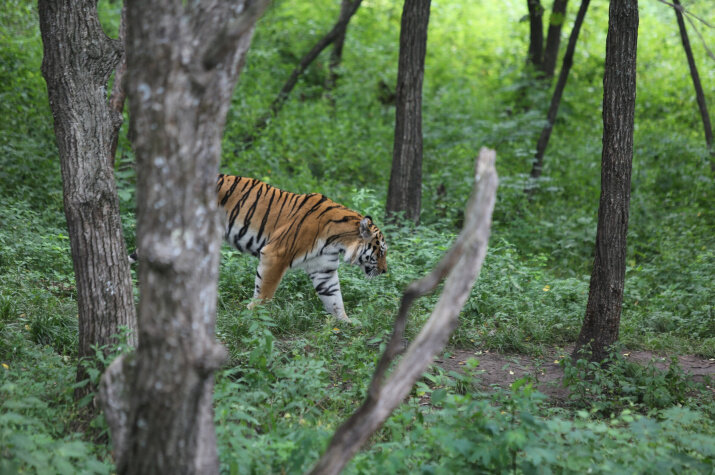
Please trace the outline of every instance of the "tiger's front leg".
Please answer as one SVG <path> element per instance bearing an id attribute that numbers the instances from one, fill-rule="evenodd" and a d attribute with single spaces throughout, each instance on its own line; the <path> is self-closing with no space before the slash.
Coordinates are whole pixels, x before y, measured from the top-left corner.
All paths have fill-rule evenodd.
<path id="1" fill-rule="evenodd" d="M 341 293 L 337 269 L 324 270 L 309 272 L 313 285 L 323 304 L 326 311 L 343 321 L 350 322 L 346 314 Z"/>
<path id="2" fill-rule="evenodd" d="M 254 292 L 254 299 L 247 307 L 252 308 L 260 301 L 270 300 L 274 295 L 279 284 L 288 268 L 288 266 L 269 254 L 261 254 L 258 267 L 256 272 Z"/>

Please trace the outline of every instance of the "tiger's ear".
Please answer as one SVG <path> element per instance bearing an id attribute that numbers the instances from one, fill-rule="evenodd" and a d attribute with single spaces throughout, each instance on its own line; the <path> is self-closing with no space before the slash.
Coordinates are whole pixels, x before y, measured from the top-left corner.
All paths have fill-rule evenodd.
<path id="1" fill-rule="evenodd" d="M 361 237 L 365 240 L 370 240 L 372 237 L 372 233 L 369 228 L 372 221 L 370 217 L 366 216 L 360 221 L 359 228 L 359 232 Z"/>

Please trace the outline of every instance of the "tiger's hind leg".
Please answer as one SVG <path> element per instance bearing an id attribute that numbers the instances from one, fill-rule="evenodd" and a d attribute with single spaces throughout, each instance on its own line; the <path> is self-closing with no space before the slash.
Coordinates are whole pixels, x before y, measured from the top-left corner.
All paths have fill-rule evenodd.
<path id="1" fill-rule="evenodd" d="M 337 318 L 343 321 L 350 322 L 346 314 L 341 293 L 337 269 L 318 271 L 308 272 L 314 287 L 326 310 Z"/>

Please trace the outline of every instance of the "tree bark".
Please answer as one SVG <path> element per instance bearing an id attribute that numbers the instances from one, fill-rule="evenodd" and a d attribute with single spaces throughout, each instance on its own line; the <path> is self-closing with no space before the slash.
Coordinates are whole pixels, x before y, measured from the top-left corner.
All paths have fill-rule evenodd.
<path id="1" fill-rule="evenodd" d="M 116 396 L 126 395 L 129 403 L 115 403 L 116 408 L 127 408 L 124 436 L 114 440 L 118 474 L 162 473 L 218 473 L 212 403 L 213 375 L 226 355 L 214 336 L 220 233 L 215 192 L 223 128 L 230 99 L 252 37 L 255 23 L 268 1 L 190 2 L 131 0 L 127 2 L 127 88 L 137 164 L 137 240 L 141 255 L 138 274 L 140 284 L 139 321 L 139 344 L 130 365 L 125 358 L 117 363 L 123 377 L 109 378 L 121 387 L 110 390 Z M 107 419 L 114 435 L 122 420 L 110 420 L 114 412 Z"/>
<path id="2" fill-rule="evenodd" d="M 532 179 L 536 179 L 541 176 L 543 165 L 543 159 L 556 118 L 563 92 L 565 88 L 569 73 L 573 63 L 573 58 L 579 33 L 585 17 L 590 0 L 582 0 L 580 7 L 575 20 L 573 28 L 570 34 L 566 51 L 564 56 L 561 70 L 551 100 L 547 116 L 547 122 L 542 130 L 537 144 L 537 148 L 530 175 Z M 534 190 L 534 183 L 530 183 L 525 190 L 530 197 Z"/>
<path id="3" fill-rule="evenodd" d="M 706 101 L 695 62 L 683 17 L 682 11 L 682 7 L 679 0 L 673 0 L 674 4 L 674 8 L 678 24 L 682 42 L 686 55 L 696 95 L 696 99 L 698 104 L 703 125 L 706 142 L 711 158 L 711 167 L 715 172 L 715 150 L 713 147 L 713 134 Z"/>
<path id="4" fill-rule="evenodd" d="M 604 78 L 603 121 L 603 139 L 601 185 L 595 253 L 588 300 L 584 322 L 573 355 L 578 356 L 580 350 L 590 343 L 591 361 L 601 361 L 608 355 L 608 349 L 618 338 L 624 286 L 626 258 L 626 239 L 628 223 L 633 146 L 634 116 L 636 93 L 636 58 L 638 25 L 639 21 L 637 0 L 612 0 L 610 4 Z"/>
<path id="5" fill-rule="evenodd" d="M 434 269 L 423 278 L 410 284 L 403 295 L 391 338 L 376 368 L 364 403 L 335 433 L 326 451 L 313 469 L 311 474 L 337 474 L 367 440 L 383 423 L 408 394 L 416 381 L 444 348 L 458 323 L 458 316 L 480 271 L 486 253 L 498 180 L 495 165 L 496 153 L 483 147 L 477 159 L 474 188 L 466 208 L 464 228 L 453 245 Z M 393 360 L 402 350 L 402 344 L 409 308 L 416 299 L 433 291 L 446 276 L 446 281 L 443 291 L 429 319 L 387 381 L 383 384 L 384 377 Z"/>
<path id="6" fill-rule="evenodd" d="M 552 10 L 549 21 L 549 25 L 546 42 L 543 55 L 542 70 L 545 78 L 549 79 L 553 77 L 558 57 L 562 28 L 565 18 L 568 0 L 554 0 Z"/>
<path id="7" fill-rule="evenodd" d="M 400 47 L 396 93 L 396 119 L 392 166 L 388 191 L 386 209 L 388 218 L 394 218 L 400 212 L 404 213 L 404 218 L 419 223 L 421 204 L 422 166 L 422 122 L 421 118 L 422 90 L 430 8 L 430 0 L 405 0 L 401 22 Z"/>
<path id="8" fill-rule="evenodd" d="M 116 129 L 113 135 L 109 158 L 110 166 L 114 168 L 119 137 L 119 130 L 123 122 L 123 114 L 126 95 L 124 84 L 126 72 L 126 55 L 124 50 L 124 46 L 126 42 L 126 5 L 122 6 L 118 41 L 123 46 L 120 60 L 116 68 L 111 93 L 109 99 L 110 112 L 115 116 L 114 122 Z"/>
<path id="9" fill-rule="evenodd" d="M 338 78 L 337 69 L 341 63 L 343 50 L 347 29 L 348 23 L 346 22 L 345 26 L 334 41 L 333 48 L 331 54 L 329 66 L 329 75 L 327 84 L 327 88 L 331 89 L 335 87 Z M 342 0 L 339 21 L 340 23 L 347 18 L 349 21 L 349 17 L 352 5 L 350 0 Z"/>
<path id="10" fill-rule="evenodd" d="M 527 61 L 529 64 L 533 65 L 536 70 L 542 70 L 543 50 L 543 10 L 540 0 L 527 0 L 527 4 L 529 13 L 530 37 L 529 47 Z"/>
<path id="11" fill-rule="evenodd" d="M 133 329 L 136 324 L 130 272 L 121 225 L 118 196 L 110 161 L 111 145 L 121 123 L 107 105 L 106 87 L 110 76 L 122 54 L 123 44 L 106 36 L 98 19 L 95 0 L 39 0 L 38 6 L 44 51 L 42 73 L 46 81 L 60 158 L 64 204 L 77 290 L 79 321 L 79 342 L 78 355 L 80 359 L 94 357 L 93 345 L 104 346 L 115 342 L 122 325 Z M 95 389 L 92 385 L 76 389 L 75 396 L 81 397 Z M 80 364 L 77 375 L 78 382 L 88 377 Z"/>
<path id="12" fill-rule="evenodd" d="M 339 18 L 337 22 L 329 32 L 316 43 L 313 47 L 301 60 L 289 77 L 276 97 L 271 104 L 269 112 L 264 115 L 257 120 L 251 132 L 243 137 L 241 141 L 246 145 L 250 147 L 260 132 L 265 129 L 272 117 L 276 116 L 280 110 L 297 83 L 299 78 L 313 61 L 318 57 L 323 50 L 342 36 L 344 38 L 345 33 L 348 23 L 359 7 L 363 0 L 353 0 L 350 4 L 346 11 L 341 10 Z"/>

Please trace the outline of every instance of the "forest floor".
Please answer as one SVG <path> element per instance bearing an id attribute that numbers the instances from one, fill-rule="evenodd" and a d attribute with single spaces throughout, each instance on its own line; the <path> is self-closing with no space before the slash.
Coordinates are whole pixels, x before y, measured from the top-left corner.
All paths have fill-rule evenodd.
<path id="1" fill-rule="evenodd" d="M 476 359 L 480 362 L 475 371 L 481 387 L 486 390 L 495 386 L 507 388 L 516 380 L 529 376 L 534 379 L 536 389 L 548 397 L 551 403 L 557 405 L 568 400 L 569 391 L 562 383 L 564 369 L 558 362 L 572 353 L 573 347 L 554 348 L 538 358 L 526 355 L 504 354 L 486 350 L 480 351 L 457 349 L 449 349 L 435 362 L 446 371 L 464 372 L 468 359 Z M 706 376 L 715 379 L 715 358 L 708 359 L 690 355 L 678 355 L 678 363 L 684 374 L 688 375 L 696 382 L 703 382 Z M 660 355 L 652 351 L 634 350 L 627 350 L 622 353 L 626 359 L 645 366 L 653 359 L 655 368 L 667 370 L 670 365 L 671 357 L 667 355 Z M 708 386 L 708 387 L 715 397 L 715 387 Z"/>

